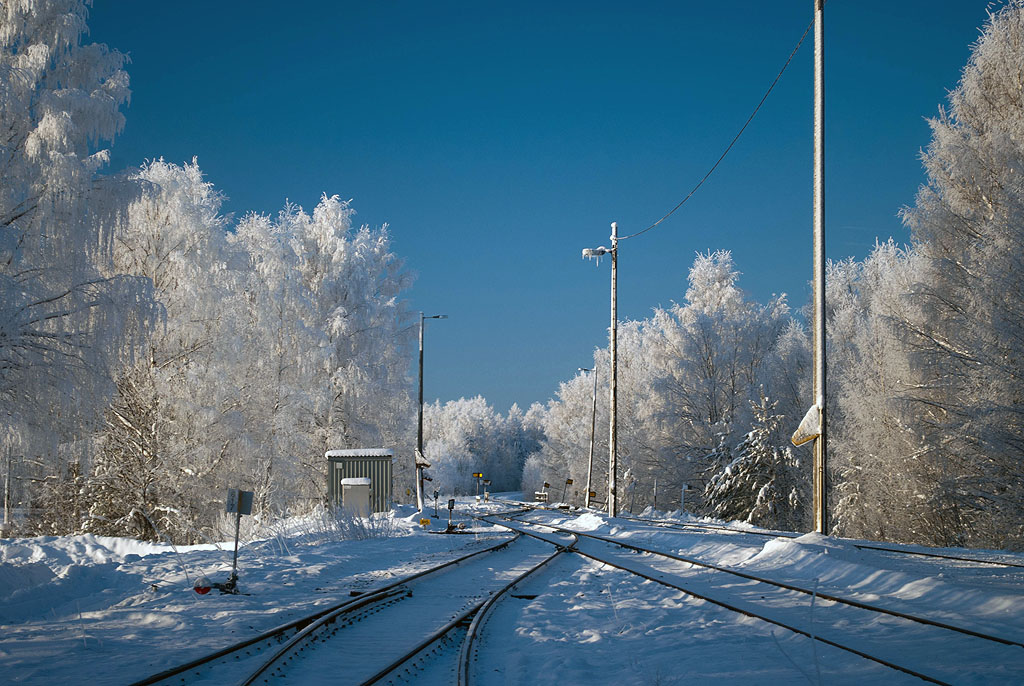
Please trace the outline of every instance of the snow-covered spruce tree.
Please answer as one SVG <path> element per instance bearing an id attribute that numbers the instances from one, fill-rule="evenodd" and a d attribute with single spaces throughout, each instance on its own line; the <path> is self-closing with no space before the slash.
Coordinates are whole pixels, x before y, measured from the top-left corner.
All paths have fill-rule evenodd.
<path id="1" fill-rule="evenodd" d="M 86 28 L 87 4 L 79 0 L 12 0 L 0 4 L 0 390 L 1 422 L 21 436 L 22 446 L 41 456 L 38 478 L 57 477 L 66 471 L 54 464 L 54 444 L 83 438 L 85 425 L 95 421 L 112 384 L 107 371 L 113 358 L 151 325 L 155 314 L 147 280 L 99 271 L 111 256 L 113 231 L 134 188 L 122 179 L 99 176 L 97 172 L 108 161 L 108 153 L 97 146 L 112 139 L 125 122 L 119 108 L 128 99 L 128 78 L 122 67 L 125 57 L 103 45 L 80 43 Z"/>
<path id="2" fill-rule="evenodd" d="M 734 457 L 712 476 L 706 486 L 704 495 L 710 515 L 727 520 L 740 520 L 760 526 L 795 531 L 802 531 L 809 525 L 808 506 L 810 494 L 809 482 L 799 461 L 780 430 L 783 417 L 775 413 L 775 404 L 762 395 L 759 401 L 752 404 L 754 426 L 732 453 Z"/>
<path id="3" fill-rule="evenodd" d="M 958 87 L 949 94 L 949 107 L 931 122 L 933 137 L 923 159 L 928 181 L 904 216 L 926 270 L 912 292 L 921 316 L 903 319 L 901 327 L 923 379 L 912 395 L 922 418 L 919 427 L 929 448 L 919 459 L 927 460 L 939 485 L 928 504 L 945 520 L 934 527 L 956 533 L 952 540 L 967 545 L 1024 547 L 1024 99 L 1024 2 L 1013 0 L 991 15 L 975 45 Z"/>

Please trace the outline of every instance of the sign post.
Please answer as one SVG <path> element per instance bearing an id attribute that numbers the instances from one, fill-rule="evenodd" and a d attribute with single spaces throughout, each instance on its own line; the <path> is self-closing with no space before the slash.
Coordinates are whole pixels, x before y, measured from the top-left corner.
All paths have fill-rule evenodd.
<path id="1" fill-rule="evenodd" d="M 224 593 L 237 593 L 237 557 L 241 515 L 251 515 L 254 493 L 237 489 L 229 489 L 226 502 L 226 513 L 236 513 L 236 523 L 232 572 L 226 584 L 218 584 L 217 587 Z"/>
<path id="2" fill-rule="evenodd" d="M 567 490 L 568 486 L 573 484 L 573 479 L 570 478 L 566 480 L 563 490 L 562 502 L 565 502 L 565 497 Z"/>

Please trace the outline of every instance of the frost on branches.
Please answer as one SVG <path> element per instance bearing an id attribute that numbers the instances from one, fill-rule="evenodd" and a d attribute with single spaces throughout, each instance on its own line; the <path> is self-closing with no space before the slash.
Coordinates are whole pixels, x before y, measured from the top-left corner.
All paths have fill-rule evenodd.
<path id="1" fill-rule="evenodd" d="M 719 465 L 711 456 L 720 444 L 735 445 L 749 432 L 755 418 L 751 408 L 763 392 L 777 399 L 780 419 L 791 432 L 809 402 L 809 345 L 805 331 L 790 315 L 783 295 L 764 305 L 748 300 L 738 287 L 739 273 L 728 250 L 698 254 L 689 273 L 685 302 L 656 310 L 648 320 L 621 323 L 618 342 L 619 368 L 618 386 L 620 495 L 629 492 L 628 505 L 644 507 L 658 502 L 659 507 L 679 506 L 679 494 L 684 485 L 701 484 L 708 470 Z M 563 484 L 566 477 L 585 485 L 589 458 L 593 371 L 561 384 L 557 396 L 539 415 L 545 431 L 540 450 L 528 459 L 524 473 L 524 491 L 538 490 L 544 481 Z M 603 503 L 607 489 L 607 432 L 608 412 L 608 350 L 595 352 L 593 367 L 598 370 L 597 413 L 592 489 Z M 704 504 L 699 496 L 687 502 L 687 509 L 703 510 Z"/>
<path id="2" fill-rule="evenodd" d="M 204 179 L 195 161 L 180 167 L 157 159 L 133 173 L 110 177 L 98 175 L 109 156 L 101 147 L 122 129 L 129 90 L 123 55 L 102 45 L 84 44 L 88 3 L 81 0 L 14 0 L 0 4 L 0 323 L 0 441 L 14 478 L 13 504 L 42 512 L 24 526 L 28 532 L 63 533 L 82 531 L 193 542 L 211 534 L 226 486 L 256 489 L 260 516 L 315 504 L 323 491 L 322 456 L 327 447 L 410 445 L 409 316 L 400 297 L 411 281 L 391 249 L 386 229 L 352 228 L 349 204 L 325 195 L 311 216 L 292 204 L 276 220 L 250 215 L 230 234 L 230 218 L 220 214 L 221 195 Z"/>
<path id="3" fill-rule="evenodd" d="M 490 491 L 518 490 L 526 457 L 537 450 L 541 430 L 514 404 L 505 416 L 496 413 L 482 396 L 470 399 L 463 398 L 443 404 L 436 402 L 424 407 L 425 445 L 426 458 L 431 464 L 428 474 L 433 480 L 432 486 L 445 494 L 474 494 L 478 488 L 472 473 L 484 473 L 484 478 L 491 481 Z"/>
<path id="4" fill-rule="evenodd" d="M 1013 0 L 993 15 L 976 43 L 958 87 L 949 95 L 949 108 L 932 121 L 933 139 L 923 158 L 929 181 L 905 215 L 917 249 L 926 260 L 926 275 L 914 292 L 923 316 L 903 323 L 912 354 L 927 374 L 914 398 L 927 421 L 923 422 L 930 449 L 924 456 L 934 465 L 942 496 L 934 500 L 946 519 L 944 526 L 967 532 L 965 542 L 988 542 L 1019 547 L 1024 545 L 1024 268 L 1024 46 L 1024 3 Z"/>
<path id="5" fill-rule="evenodd" d="M 832 266 L 828 297 L 834 314 L 829 323 L 832 377 L 838 380 L 838 412 L 833 425 L 840 486 L 836 517 L 840 532 L 850 535 L 952 545 L 1021 548 L 1024 540 L 1024 270 L 1024 3 L 1014 0 L 990 16 L 946 108 L 931 123 L 934 137 L 923 158 L 928 180 L 903 216 L 913 235 L 909 250 L 882 243 L 862 265 L 850 262 Z"/>
<path id="6" fill-rule="evenodd" d="M 135 187 L 121 178 L 98 176 L 109 155 L 97 146 L 112 139 L 125 123 L 119 108 L 128 99 L 128 76 L 122 69 L 124 56 L 101 45 L 79 43 L 86 30 L 86 7 L 78 0 L 14 0 L 0 4 L 0 299 L 0 425 L 8 448 L 23 453 L 48 453 L 56 457 L 48 473 L 30 474 L 35 478 L 55 477 L 74 471 L 88 447 L 83 440 L 113 385 L 106 371 L 118 355 L 140 340 L 157 316 L 148 281 L 110 271 L 114 232 Z M 58 444 L 68 445 L 77 442 L 75 450 L 58 450 Z"/>

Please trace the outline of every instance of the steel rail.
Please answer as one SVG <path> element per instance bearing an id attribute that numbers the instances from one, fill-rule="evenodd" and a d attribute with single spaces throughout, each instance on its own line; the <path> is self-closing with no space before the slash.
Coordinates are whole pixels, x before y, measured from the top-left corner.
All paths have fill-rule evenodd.
<path id="1" fill-rule="evenodd" d="M 522 581 L 526 577 L 542 567 L 555 557 L 565 551 L 566 547 L 539 537 L 534 537 L 556 546 L 557 550 L 553 554 L 519 576 L 489 598 L 475 603 L 399 657 L 370 677 L 361 682 L 361 686 L 367 686 L 377 683 L 422 653 L 433 644 L 442 639 L 459 626 L 465 624 L 466 620 L 475 615 L 498 596 Z M 318 626 L 309 626 L 301 635 L 297 635 L 264 665 L 238 686 L 249 686 L 269 669 L 272 664 L 276 663 L 301 643 L 311 638 L 316 629 L 333 620 L 325 617 L 318 622 Z M 418 574 L 419 577 L 440 569 L 440 567 Z M 515 532 L 516 536 L 505 544 L 506 545 L 517 539 L 521 532 Z M 391 590 L 391 594 L 403 592 L 400 588 Z M 403 580 L 403 586 L 414 578 L 410 577 Z M 384 598 L 376 598 L 373 602 Z"/>
<path id="2" fill-rule="evenodd" d="M 605 559 L 574 547 L 573 552 L 606 565 L 613 567 L 713 604 L 749 617 L 755 618 L 851 653 L 890 668 L 942 686 L 953 686 L 949 683 L 865 652 L 780 621 L 703 594 L 683 586 Z M 522 524 L 535 525 L 558 529 L 561 527 L 530 522 L 518 522 Z M 515 531 L 520 531 L 514 527 L 507 527 Z M 585 537 L 591 536 L 574 532 Z M 658 555 L 657 551 L 648 551 Z"/>
<path id="3" fill-rule="evenodd" d="M 785 531 L 775 531 L 771 530 L 761 531 L 701 522 L 679 522 L 626 515 L 620 513 L 617 518 L 643 523 L 681 529 L 699 529 L 713 531 L 720 531 L 772 538 L 798 538 L 804 534 Z M 1024 568 L 1024 563 L 967 556 L 960 556 L 933 552 L 914 550 L 862 543 L 849 542 L 858 549 L 873 550 L 913 556 L 926 557 L 1012 568 Z M 526 512 L 548 509 L 534 506 L 522 501 L 525 508 L 521 511 Z M 499 516 L 507 513 L 494 513 L 489 516 Z"/>
<path id="4" fill-rule="evenodd" d="M 471 665 L 475 641 L 488 613 L 501 597 L 528 577 L 539 570 L 560 555 L 564 553 L 573 551 L 578 540 L 577 536 L 573 535 L 574 541 L 567 546 L 559 546 L 553 554 L 496 592 L 482 604 L 467 630 L 467 635 L 460 650 L 457 686 L 468 686 L 471 681 Z M 552 545 L 554 543 L 541 537 L 535 537 Z M 527 532 L 521 532 L 527 535 L 532 535 Z"/>
<path id="5" fill-rule="evenodd" d="M 327 624 L 327 617 L 322 617 L 317 622 L 295 636 L 288 644 L 278 651 L 240 683 L 239 686 L 249 686 L 294 649 L 298 645 L 309 638 L 315 630 Z M 486 552 L 492 552 L 506 547 L 519 538 L 515 535 L 514 537 L 498 545 L 483 549 L 432 568 L 416 573 L 384 587 L 374 593 L 379 596 L 382 592 L 392 590 L 414 580 L 460 563 L 468 559 Z M 354 607 L 348 608 L 341 608 L 333 615 L 332 620 L 339 614 L 345 613 L 359 608 Z M 386 597 L 378 597 L 374 600 L 382 600 Z"/>
<path id="6" fill-rule="evenodd" d="M 506 586 L 492 594 L 489 598 L 477 602 L 401 656 L 362 683 L 362 686 L 368 686 L 376 683 L 395 671 L 424 651 L 431 645 L 440 640 L 471 617 L 473 617 L 468 629 L 467 638 L 474 632 L 482 613 L 489 609 L 500 596 L 523 581 L 528 576 L 539 570 L 556 557 L 566 551 L 566 547 L 558 546 L 555 552 L 533 567 L 509 582 Z M 460 673 L 462 656 L 465 650 L 465 641 L 460 652 Z"/>
<path id="7" fill-rule="evenodd" d="M 278 639 L 293 629 L 300 633 L 311 624 L 331 613 L 351 611 L 363 606 L 362 601 L 369 596 L 375 596 L 383 592 L 391 590 L 420 577 L 459 563 L 472 557 L 505 548 L 519 537 L 515 536 L 494 546 L 490 546 L 402 578 L 379 588 L 367 591 L 354 598 L 338 603 L 269 630 L 258 635 L 230 645 L 208 654 L 134 682 L 128 686 L 150 686 L 184 673 L 204 666 L 258 643 Z"/>
<path id="8" fill-rule="evenodd" d="M 338 609 L 318 619 L 297 633 L 271 656 L 258 668 L 240 682 L 238 686 L 249 686 L 298 646 L 311 638 L 316 631 L 335 621 L 341 616 L 362 608 L 404 593 L 412 595 L 400 587 L 395 587 L 384 591 L 380 591 L 361 597 L 357 602 Z"/>
<path id="9" fill-rule="evenodd" d="M 914 615 L 845 597 L 808 589 L 792 584 L 771 579 L 668 552 L 653 550 L 593 534 L 579 533 L 584 537 L 633 550 L 638 552 L 651 554 L 733 575 L 750 580 L 817 597 L 834 602 L 888 615 L 911 621 L 944 629 L 1007 645 L 1011 645 L 1024 648 L 1024 642 L 1016 641 L 931 619 Z M 571 531 L 551 524 L 539 524 L 560 531 Z"/>
<path id="10" fill-rule="evenodd" d="M 758 619 L 859 656 L 895 670 L 914 676 L 926 681 L 944 686 L 953 686 L 946 682 L 870 654 L 863 651 L 780 621 L 733 605 L 645 573 L 598 557 L 582 551 L 574 550 L 579 554 L 612 567 L 637 575 L 641 577 L 741 614 Z"/>

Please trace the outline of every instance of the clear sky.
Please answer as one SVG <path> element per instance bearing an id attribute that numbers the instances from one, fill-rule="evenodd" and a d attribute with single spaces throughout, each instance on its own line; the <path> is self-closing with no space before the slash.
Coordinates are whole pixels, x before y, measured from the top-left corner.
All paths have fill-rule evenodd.
<path id="1" fill-rule="evenodd" d="M 626 234 L 646 227 L 674 206 L 712 165 L 752 111 L 812 18 L 813 0 L 766 0 L 647 2 L 246 1 L 96 2 L 90 17 L 91 38 L 129 54 L 133 94 L 123 135 L 112 145 L 114 171 L 160 156 L 179 164 L 196 156 L 209 181 L 228 196 L 226 212 L 278 212 L 287 198 L 311 211 L 323 192 L 352 199 L 359 223 L 390 226 L 394 247 L 418 277 L 408 298 L 413 309 L 450 316 L 427 324 L 425 388 L 427 400 L 483 395 L 500 411 L 547 399 L 607 341 L 609 264 L 581 261 L 581 248 L 607 245 L 611 220 Z M 864 257 L 878 238 L 908 239 L 897 215 L 923 181 L 918 152 L 929 143 L 928 122 L 957 80 L 986 15 L 987 0 L 831 0 L 826 7 L 826 249 L 830 258 Z M 742 274 L 740 286 L 759 301 L 784 291 L 795 310 L 811 297 L 812 33 L 750 127 L 718 170 L 686 205 L 655 230 L 620 245 L 619 318 L 635 320 L 684 297 L 687 272 L 696 252 L 729 248 Z"/>

